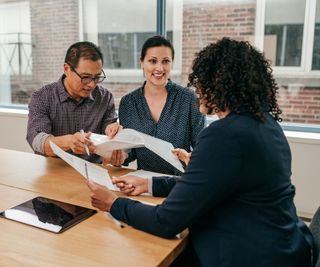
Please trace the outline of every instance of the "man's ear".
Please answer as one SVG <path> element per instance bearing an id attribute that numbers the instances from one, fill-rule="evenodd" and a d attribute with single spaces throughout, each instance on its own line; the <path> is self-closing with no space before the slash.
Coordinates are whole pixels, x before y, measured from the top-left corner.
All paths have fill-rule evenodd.
<path id="1" fill-rule="evenodd" d="M 69 64 L 65 63 L 64 63 L 63 67 L 64 71 L 65 76 L 66 75 L 70 72 L 71 68 Z"/>

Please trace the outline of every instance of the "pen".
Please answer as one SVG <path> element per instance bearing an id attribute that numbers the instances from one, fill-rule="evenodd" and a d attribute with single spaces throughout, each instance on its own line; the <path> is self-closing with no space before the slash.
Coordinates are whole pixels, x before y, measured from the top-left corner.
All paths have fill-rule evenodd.
<path id="1" fill-rule="evenodd" d="M 89 157 L 90 155 L 90 154 L 88 146 L 85 144 L 84 143 L 84 147 L 86 152 Z M 83 129 L 81 129 L 80 132 L 83 137 L 85 137 L 85 134 Z"/>
<path id="2" fill-rule="evenodd" d="M 87 164 L 85 161 L 85 169 L 86 177 L 89 181 L 88 169 L 87 168 Z"/>
<path id="3" fill-rule="evenodd" d="M 118 227 L 123 228 L 125 227 L 120 221 L 116 219 L 108 212 L 106 213 L 109 218 L 113 220 L 113 221 Z"/>

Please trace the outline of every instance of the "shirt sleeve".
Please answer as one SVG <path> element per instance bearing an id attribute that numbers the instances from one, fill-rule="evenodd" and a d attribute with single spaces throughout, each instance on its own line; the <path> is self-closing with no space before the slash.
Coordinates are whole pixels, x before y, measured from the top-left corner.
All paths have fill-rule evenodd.
<path id="1" fill-rule="evenodd" d="M 195 93 L 193 93 L 192 96 L 191 106 L 190 113 L 191 134 L 191 144 L 192 148 L 194 148 L 199 134 L 203 129 L 205 126 L 205 117 L 199 110 L 197 97 Z"/>
<path id="2" fill-rule="evenodd" d="M 114 217 L 129 224 L 138 229 L 160 236 L 167 238 L 172 238 L 186 228 L 199 220 L 208 212 L 212 212 L 231 196 L 235 191 L 239 183 L 239 176 L 241 165 L 241 155 L 239 145 L 234 138 L 228 137 L 228 131 L 222 129 L 214 131 L 207 128 L 200 134 L 198 143 L 192 155 L 191 160 L 186 171 L 173 188 L 166 199 L 161 205 L 154 206 L 150 206 L 129 199 L 119 198 L 113 204 L 110 211 Z"/>
<path id="3" fill-rule="evenodd" d="M 34 93 L 33 93 L 28 107 L 29 109 L 27 132 L 27 140 L 32 149 L 37 153 L 44 155 L 44 144 L 46 140 L 52 133 L 52 125 L 47 106 L 49 103 L 44 94 L 39 91 Z"/>
<path id="4" fill-rule="evenodd" d="M 148 181 L 151 181 L 151 185 L 150 186 L 152 190 L 149 189 L 150 192 L 153 196 L 158 197 L 167 197 L 170 192 L 175 185 L 178 179 L 179 179 L 178 176 L 162 176 L 160 177 L 151 177 L 153 178 Z"/>

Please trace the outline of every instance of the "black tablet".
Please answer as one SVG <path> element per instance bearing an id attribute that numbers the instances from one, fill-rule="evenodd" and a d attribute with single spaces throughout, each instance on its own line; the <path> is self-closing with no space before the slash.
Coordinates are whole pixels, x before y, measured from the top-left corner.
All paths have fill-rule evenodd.
<path id="1" fill-rule="evenodd" d="M 42 197 L 37 197 L 11 208 L 0 213 L 0 216 L 9 219 L 43 229 L 56 233 L 60 233 L 89 217 L 96 213 L 95 210 L 59 201 Z"/>

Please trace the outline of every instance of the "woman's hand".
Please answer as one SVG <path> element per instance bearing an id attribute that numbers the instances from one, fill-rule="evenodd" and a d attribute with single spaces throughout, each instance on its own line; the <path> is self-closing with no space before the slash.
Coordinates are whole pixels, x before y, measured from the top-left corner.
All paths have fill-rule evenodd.
<path id="1" fill-rule="evenodd" d="M 128 153 L 124 151 L 120 150 L 114 150 L 111 155 L 112 156 L 103 158 L 103 165 L 112 164 L 110 165 L 118 166 L 123 164 L 128 157 Z"/>
<path id="2" fill-rule="evenodd" d="M 186 166 L 187 166 L 189 162 L 191 157 L 191 153 L 188 153 L 186 150 L 178 148 L 171 151 L 178 157 L 178 159 L 184 162 Z"/>
<path id="3" fill-rule="evenodd" d="M 91 203 L 93 207 L 97 208 L 102 211 L 110 211 L 111 207 L 113 203 L 118 197 L 116 194 L 105 187 L 94 182 L 88 179 L 87 184 L 92 193 L 91 196 Z"/>
<path id="4" fill-rule="evenodd" d="M 128 195 L 133 195 L 133 196 L 148 192 L 148 179 L 146 179 L 136 176 L 130 175 L 126 175 L 128 176 L 120 177 L 113 177 L 112 180 L 113 184 L 115 184 L 120 190 L 122 192 Z"/>

